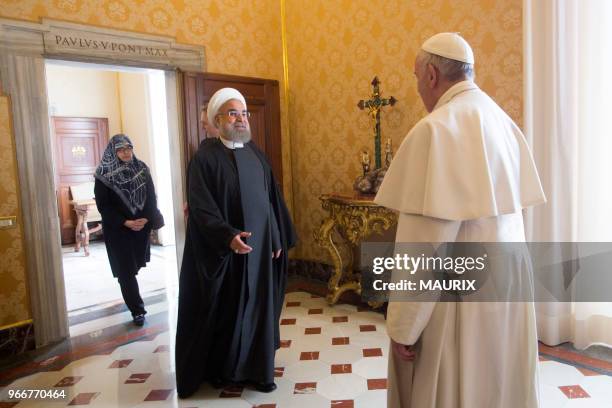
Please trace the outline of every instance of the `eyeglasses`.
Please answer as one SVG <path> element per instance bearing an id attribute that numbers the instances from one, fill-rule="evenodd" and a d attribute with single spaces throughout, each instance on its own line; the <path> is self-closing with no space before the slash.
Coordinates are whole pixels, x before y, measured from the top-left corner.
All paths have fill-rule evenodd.
<path id="1" fill-rule="evenodd" d="M 217 116 L 227 116 L 229 119 L 234 120 L 238 118 L 239 116 L 243 119 L 247 119 L 251 116 L 251 112 L 245 110 L 241 112 L 237 110 L 231 109 L 233 110 L 230 110 L 225 113 L 218 113 Z"/>

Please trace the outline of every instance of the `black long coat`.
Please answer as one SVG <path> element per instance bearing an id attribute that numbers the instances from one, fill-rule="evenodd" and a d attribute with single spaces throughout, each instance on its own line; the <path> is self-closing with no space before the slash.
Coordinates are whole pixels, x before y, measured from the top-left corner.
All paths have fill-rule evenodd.
<path id="1" fill-rule="evenodd" d="M 269 270 L 247 270 L 246 263 L 248 256 L 234 254 L 229 245 L 233 237 L 244 229 L 243 210 L 238 172 L 232 160 L 232 156 L 218 139 L 207 139 L 201 143 L 198 151 L 191 161 L 188 174 L 189 208 L 187 235 L 179 284 L 179 305 L 176 344 L 176 374 L 178 395 L 182 398 L 188 397 L 198 389 L 202 381 L 221 376 L 228 380 L 272 382 L 274 377 L 274 351 L 280 347 L 279 322 L 286 287 L 287 251 L 295 245 L 296 237 L 292 222 L 268 162 L 262 152 L 251 143 L 244 147 L 252 150 L 262 165 L 270 207 L 276 221 L 279 234 L 279 244 L 283 251 L 281 257 L 267 262 Z M 243 288 L 252 287 L 247 277 L 261 276 L 256 284 L 257 290 L 251 304 L 258 310 L 250 315 L 247 305 L 249 297 Z M 265 237 L 252 237 L 256 245 L 267 245 L 261 241 Z M 247 335 L 249 350 L 235 345 L 245 341 Z M 231 372 L 231 366 L 242 367 L 239 372 Z"/>
<path id="2" fill-rule="evenodd" d="M 116 193 L 96 178 L 94 191 L 97 207 L 102 217 L 103 232 L 108 256 L 113 276 L 118 278 L 137 274 L 140 268 L 145 266 L 150 260 L 150 243 L 151 221 L 156 214 L 157 208 L 156 196 L 153 181 L 147 168 L 146 197 L 144 208 L 133 214 Z M 140 231 L 134 231 L 124 226 L 125 220 L 133 220 L 146 217 L 149 221 Z"/>

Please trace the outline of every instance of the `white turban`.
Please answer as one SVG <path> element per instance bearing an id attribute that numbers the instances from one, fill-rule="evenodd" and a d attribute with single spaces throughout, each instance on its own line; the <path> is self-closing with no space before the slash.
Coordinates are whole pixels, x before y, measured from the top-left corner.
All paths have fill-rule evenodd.
<path id="1" fill-rule="evenodd" d="M 215 92 L 209 101 L 207 109 L 207 115 L 209 123 L 216 127 L 217 127 L 214 119 L 222 105 L 228 101 L 234 99 L 241 101 L 244 105 L 246 110 L 246 101 L 243 95 L 237 90 L 233 88 L 222 88 Z"/>
<path id="2" fill-rule="evenodd" d="M 474 57 L 472 49 L 465 39 L 456 33 L 445 32 L 437 34 L 431 37 L 424 42 L 421 48 L 428 53 L 469 64 L 474 64 Z"/>

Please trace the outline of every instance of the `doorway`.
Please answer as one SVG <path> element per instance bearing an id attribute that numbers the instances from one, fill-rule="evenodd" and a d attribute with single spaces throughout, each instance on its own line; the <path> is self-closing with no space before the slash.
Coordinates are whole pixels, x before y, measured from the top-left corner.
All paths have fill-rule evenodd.
<path id="1" fill-rule="evenodd" d="M 172 201 L 171 158 L 168 125 L 164 71 L 150 69 L 47 60 L 45 66 L 55 186 L 62 243 L 62 261 L 70 335 L 76 336 L 116 324 L 130 323 L 132 317 L 123 302 L 118 282 L 112 275 L 103 238 L 104 230 L 91 234 L 88 242 L 85 230 L 96 231 L 100 223 L 100 216 L 93 201 L 93 175 L 110 137 L 119 133 L 128 134 L 134 145 L 134 155 L 150 167 L 160 210 L 165 218 L 165 226 L 151 235 L 151 259 L 146 268 L 141 269 L 137 277 L 142 297 L 149 315 L 167 311 L 167 294 L 176 292 L 178 278 L 174 221 L 175 209 L 183 205 Z"/>

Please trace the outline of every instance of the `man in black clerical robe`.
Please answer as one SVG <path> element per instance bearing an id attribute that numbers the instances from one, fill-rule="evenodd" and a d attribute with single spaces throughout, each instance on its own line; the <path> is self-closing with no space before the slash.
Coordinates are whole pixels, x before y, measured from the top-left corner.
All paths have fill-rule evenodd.
<path id="1" fill-rule="evenodd" d="M 246 103 L 239 91 L 225 87 L 212 96 L 208 106 L 209 121 L 219 128 L 221 138 L 203 140 L 190 163 L 188 174 L 188 215 L 187 235 L 179 283 L 179 303 L 176 345 L 176 374 L 178 395 L 182 398 L 192 395 L 205 380 L 216 386 L 233 383 L 246 383 L 263 392 L 274 391 L 274 352 L 280 347 L 279 320 L 283 303 L 288 259 L 287 251 L 295 245 L 295 234 L 291 219 L 268 162 L 262 152 L 251 142 Z"/>

